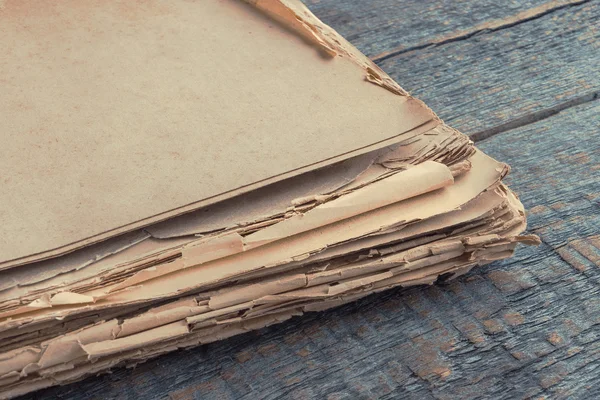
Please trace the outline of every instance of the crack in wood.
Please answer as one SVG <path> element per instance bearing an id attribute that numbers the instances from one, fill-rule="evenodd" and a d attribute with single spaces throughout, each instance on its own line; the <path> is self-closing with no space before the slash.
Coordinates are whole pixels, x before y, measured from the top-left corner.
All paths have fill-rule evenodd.
<path id="1" fill-rule="evenodd" d="M 513 27 L 523 23 L 538 19 L 563 9 L 583 5 L 590 2 L 590 0 L 564 1 L 551 1 L 534 8 L 520 12 L 512 16 L 493 21 L 487 22 L 474 26 L 472 29 L 459 31 L 436 40 L 427 42 L 406 48 L 400 48 L 381 53 L 371 59 L 376 63 L 395 57 L 399 55 L 420 50 L 434 46 L 436 47 L 455 42 L 468 39 L 480 33 L 490 33 Z"/>
<path id="2" fill-rule="evenodd" d="M 500 125 L 491 128 L 476 132 L 470 135 L 471 140 L 478 142 L 504 132 L 538 122 L 553 116 L 567 109 L 591 102 L 600 98 L 600 91 L 595 91 L 577 97 L 549 108 L 534 112 Z"/>

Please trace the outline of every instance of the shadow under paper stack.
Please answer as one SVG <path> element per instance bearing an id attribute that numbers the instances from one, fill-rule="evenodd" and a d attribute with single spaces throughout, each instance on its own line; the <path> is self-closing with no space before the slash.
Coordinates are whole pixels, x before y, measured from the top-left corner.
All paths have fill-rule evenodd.
<path id="1" fill-rule="evenodd" d="M 422 285 L 459 276 L 475 266 L 511 256 L 517 243 L 537 244 L 537 237 L 520 235 L 526 228 L 523 206 L 502 181 L 510 168 L 478 151 L 467 137 L 444 124 L 421 102 L 413 98 L 366 57 L 296 1 L 155 1 L 135 7 L 124 1 L 70 3 L 66 0 L 35 8 L 23 0 L 0 9 L 0 24 L 6 38 L 0 44 L 0 53 L 9 55 L 0 68 L 1 75 L 11 77 L 1 101 L 6 114 L 0 123 L 4 147 L 0 167 L 5 174 L 0 203 L 0 397 L 9 397 L 68 382 L 121 365 L 131 365 L 173 350 L 215 341 L 314 311 L 327 309 L 392 287 Z"/>

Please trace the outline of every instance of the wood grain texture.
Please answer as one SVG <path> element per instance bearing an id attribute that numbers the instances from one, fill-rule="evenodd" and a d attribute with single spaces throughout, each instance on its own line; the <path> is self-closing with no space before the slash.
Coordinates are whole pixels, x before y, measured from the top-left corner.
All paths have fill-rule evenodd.
<path id="1" fill-rule="evenodd" d="M 600 91 L 600 44 L 600 1 L 562 9 L 532 21 L 503 30 L 474 36 L 468 39 L 403 54 L 383 61 L 379 64 L 407 90 L 424 101 L 450 125 L 468 134 L 475 134 L 520 118 L 527 122 L 527 117 L 534 113 L 553 108 L 582 96 L 597 96 Z"/>
<path id="2" fill-rule="evenodd" d="M 600 366 L 600 188 L 600 101 L 568 109 L 552 117 L 483 141 L 480 145 L 487 153 L 513 164 L 510 185 L 519 192 L 525 205 L 531 209 L 530 230 L 539 234 L 544 242 L 539 248 L 520 248 L 515 258 L 475 270 L 466 277 L 443 285 L 391 291 L 328 312 L 313 314 L 276 326 L 195 349 L 176 352 L 145 363 L 132 370 L 120 369 L 111 374 L 67 386 L 45 390 L 28 398 L 95 399 L 130 398 L 210 399 L 297 399 L 316 398 L 339 399 L 399 398 L 414 399 L 472 399 L 484 397 L 498 399 L 551 398 L 599 398 L 600 386 L 597 376 Z"/>
<path id="3" fill-rule="evenodd" d="M 331 0 L 302 0 L 322 20 L 333 27 L 368 56 L 377 60 L 384 55 L 426 46 L 433 43 L 444 41 L 461 33 L 473 32 L 484 26 L 488 27 L 510 23 L 515 17 L 520 21 L 540 13 L 581 2 L 577 0 L 534 0 L 514 1 L 508 0 L 492 1 L 488 0 L 480 1 L 467 0 L 422 2 L 398 0 L 347 1 Z"/>
<path id="4" fill-rule="evenodd" d="M 483 137 L 525 124 L 551 114 L 556 109 L 560 109 L 598 97 L 600 88 L 600 2 L 553 3 L 555 7 L 539 13 L 544 3 L 519 2 L 518 7 L 511 2 L 474 1 L 470 2 L 411 2 L 377 1 L 371 8 L 371 2 L 336 2 L 322 0 L 312 6 L 317 15 L 336 29 L 351 37 L 352 43 L 371 56 L 400 47 L 415 48 L 419 50 L 404 52 L 377 63 L 407 90 L 430 106 L 445 122 L 467 134 Z M 537 18 L 514 24 L 514 16 L 538 8 Z M 477 28 L 486 24 L 497 28 L 493 31 Z M 497 18 L 504 18 L 507 22 L 504 28 Z M 421 48 L 423 43 L 442 43 Z M 471 28 L 465 26 L 469 19 L 473 20 Z M 476 32 L 473 36 L 464 36 L 464 32 Z M 426 39 L 412 37 L 422 34 Z"/>
<path id="5" fill-rule="evenodd" d="M 598 39 L 599 2 L 591 2 L 560 9 L 510 27 L 383 59 L 381 65 L 404 86 L 432 106 L 448 122 L 469 133 L 485 131 L 516 121 L 517 130 L 505 125 L 496 135 L 478 144 L 484 151 L 514 167 L 507 181 L 516 190 L 529 211 L 530 230 L 540 235 L 544 243 L 538 248 L 520 248 L 513 259 L 480 268 L 461 279 L 437 286 L 389 291 L 328 312 L 314 314 L 214 344 L 170 354 L 129 369 L 122 369 L 67 386 L 47 389 L 25 398 L 96 399 L 138 398 L 203 399 L 393 399 L 453 399 L 600 398 L 600 235 L 600 101 L 593 101 L 600 85 Z M 443 2 L 373 1 L 373 10 L 358 1 L 313 0 L 311 9 L 370 55 L 429 41 L 537 6 L 543 2 Z M 422 29 L 403 34 L 399 17 Z M 439 21 L 455 18 L 449 28 Z M 456 11 L 441 12 L 444 6 Z"/>

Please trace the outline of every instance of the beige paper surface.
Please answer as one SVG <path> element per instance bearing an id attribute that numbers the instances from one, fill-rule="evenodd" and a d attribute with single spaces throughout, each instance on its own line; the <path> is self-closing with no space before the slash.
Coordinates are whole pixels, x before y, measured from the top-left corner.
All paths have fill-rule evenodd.
<path id="1" fill-rule="evenodd" d="M 112 304 L 126 304 L 172 296 L 177 293 L 212 284 L 265 268 L 269 268 L 307 257 L 337 243 L 342 243 L 357 237 L 373 234 L 394 225 L 424 219 L 450 211 L 465 203 L 499 181 L 506 172 L 506 166 L 478 152 L 469 160 L 474 167 L 462 176 L 457 177 L 455 184 L 443 189 L 409 199 L 363 214 L 247 251 L 241 253 L 235 252 L 230 256 L 216 259 L 203 263 L 204 255 L 200 254 L 199 265 L 194 265 L 194 255 L 187 259 L 184 252 L 183 260 L 164 264 L 149 272 L 160 279 L 144 278 L 145 284 L 106 295 L 106 290 L 84 294 L 103 297 L 95 302 L 94 307 Z M 28 308 L 22 308 L 19 313 L 25 312 Z M 69 306 L 75 310 L 81 307 Z M 56 315 L 63 315 L 64 309 Z M 89 307 L 84 305 L 83 311 Z M 12 325 L 15 321 L 7 323 Z"/>
<path id="2" fill-rule="evenodd" d="M 8 144 L 9 157 L 0 157 L 0 166 L 10 172 L 6 193 L 0 194 L 0 391 L 0 398 L 7 398 L 57 384 L 63 384 L 119 366 L 131 366 L 167 352 L 220 340 L 310 312 L 325 310 L 390 288 L 426 285 L 462 275 L 474 267 L 512 256 L 518 243 L 540 244 L 536 235 L 521 235 L 527 226 L 523 206 L 502 180 L 510 168 L 478 151 L 466 136 L 443 124 L 423 103 L 409 97 L 400 86 L 332 29 L 324 25 L 298 0 L 213 0 L 195 2 L 156 0 L 134 6 L 119 0 L 102 2 L 62 0 L 33 8 L 26 2 L 8 3 L 0 12 L 0 50 L 9 55 L 0 61 L 0 73 L 7 73 L 9 98 L 0 97 L 0 105 L 14 113 L 0 124 L 0 135 L 17 135 Z"/>
<path id="3" fill-rule="evenodd" d="M 7 176 L 0 197 L 0 267 L 14 260 L 56 254 L 122 231 L 182 213 L 250 189 L 369 149 L 387 145 L 386 139 L 402 140 L 402 134 L 436 118 L 420 102 L 365 81 L 365 69 L 347 57 L 323 57 L 315 48 L 291 32 L 237 0 L 195 2 L 154 0 L 141 7 L 117 0 L 102 3 L 64 0 L 33 7 L 27 1 L 7 3 L 0 11 L 1 54 L 0 75 L 7 77 L 0 105 L 12 117 L 0 119 L 0 133 L 3 144 L 0 168 Z"/>

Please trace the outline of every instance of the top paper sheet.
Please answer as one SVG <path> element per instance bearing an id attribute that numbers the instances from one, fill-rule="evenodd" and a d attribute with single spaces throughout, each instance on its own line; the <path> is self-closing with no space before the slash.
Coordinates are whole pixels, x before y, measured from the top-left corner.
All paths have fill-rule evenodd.
<path id="1" fill-rule="evenodd" d="M 147 2 L 71 0 L 50 1 L 5 1 L 0 9 L 0 68 L 2 117 L 0 121 L 0 268 L 50 257 L 256 188 L 322 166 L 402 140 L 405 133 L 436 118 L 423 104 L 402 93 L 373 83 L 380 75 L 351 56 L 356 50 L 341 42 L 348 51 L 335 55 L 329 54 L 293 27 L 279 23 L 239 0 L 215 1 L 151 0 Z"/>

